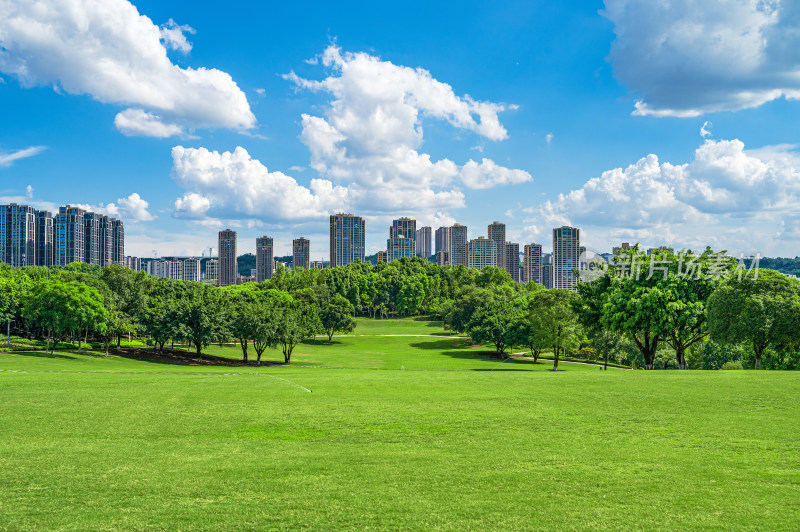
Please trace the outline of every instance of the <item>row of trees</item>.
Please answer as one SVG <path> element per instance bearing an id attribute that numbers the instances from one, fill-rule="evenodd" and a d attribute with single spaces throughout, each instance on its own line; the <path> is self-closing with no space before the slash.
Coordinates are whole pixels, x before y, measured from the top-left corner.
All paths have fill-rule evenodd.
<path id="1" fill-rule="evenodd" d="M 719 275 L 686 275 L 683 262 L 670 251 L 659 252 L 664 275 L 645 271 L 635 276 L 629 265 L 639 263 L 647 265 L 650 259 L 635 247 L 604 275 L 578 284 L 578 290 L 546 290 L 536 283 L 515 283 L 504 269 L 488 267 L 480 271 L 460 267 L 441 267 L 421 259 L 404 259 L 387 264 L 356 263 L 327 270 L 279 270 L 269 281 L 219 289 L 205 284 L 160 279 L 114 265 L 102 269 L 78 263 L 64 268 L 0 268 L 0 318 L 19 333 L 48 339 L 48 343 L 63 339 L 118 341 L 126 334 L 147 335 L 161 350 L 168 341 L 190 342 L 198 354 L 211 342 L 238 341 L 246 361 L 252 347 L 259 361 L 265 348 L 280 346 L 287 363 L 296 344 L 306 338 L 352 331 L 358 314 L 380 318 L 390 313 L 432 315 L 456 332 L 469 334 L 475 342 L 493 345 L 499 356 L 505 356 L 515 346 L 529 350 L 535 359 L 544 351 L 553 351 L 555 370 L 560 356 L 580 350 L 617 362 L 638 362 L 646 368 L 654 368 L 656 358 L 669 351 L 677 367 L 684 368 L 701 352 L 743 353 L 759 368 L 765 354 L 796 353 L 800 338 L 800 282 L 762 268 L 756 280 L 738 270 L 736 261 L 724 259 L 708 250 L 696 257 L 695 265 L 712 267 Z"/>

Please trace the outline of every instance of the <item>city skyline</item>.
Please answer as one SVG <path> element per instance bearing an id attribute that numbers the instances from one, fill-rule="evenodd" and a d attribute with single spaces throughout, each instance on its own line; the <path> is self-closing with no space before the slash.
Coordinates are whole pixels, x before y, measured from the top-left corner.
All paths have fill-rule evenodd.
<path id="1" fill-rule="evenodd" d="M 498 8 L 473 2 L 460 11 L 455 25 L 426 3 L 382 6 L 354 22 L 342 9 L 317 3 L 314 16 L 288 33 L 286 22 L 306 14 L 305 7 L 247 5 L 253 15 L 243 20 L 209 6 L 146 1 L 106 0 L 93 8 L 56 5 L 47 20 L 27 2 L 12 0 L 0 28 L 0 108 L 5 123 L 0 132 L 0 203 L 24 203 L 55 213 L 61 201 L 125 221 L 129 255 L 197 255 L 215 243 L 214 233 L 228 227 L 241 234 L 244 252 L 255 253 L 254 238 L 267 233 L 276 239 L 275 255 L 289 255 L 294 234 L 322 243 L 327 236 L 326 217 L 339 211 L 359 213 L 370 227 L 382 227 L 399 216 L 413 216 L 421 227 L 439 228 L 457 221 L 470 228 L 469 241 L 482 234 L 474 229 L 502 216 L 510 242 L 545 242 L 550 228 L 566 224 L 581 227 L 583 239 L 601 250 L 622 241 L 696 249 L 706 247 L 779 256 L 800 255 L 800 219 L 791 208 L 800 194 L 800 159 L 795 124 L 800 113 L 793 86 L 775 73 L 797 71 L 793 59 L 779 50 L 792 39 L 792 12 L 785 4 L 742 2 L 730 6 L 725 48 L 718 46 L 716 12 L 710 3 L 675 10 L 670 2 L 634 7 L 618 0 Z M 385 236 L 370 231 L 365 242 L 366 255 L 383 249 Z M 46 37 L 41 47 L 18 28 L 36 25 Z M 438 46 L 430 36 L 459 41 L 459 49 Z M 697 28 L 694 39 L 681 39 L 683 28 Z M 662 78 L 682 90 L 663 91 Z M 79 32 L 78 19 L 93 22 Z"/>

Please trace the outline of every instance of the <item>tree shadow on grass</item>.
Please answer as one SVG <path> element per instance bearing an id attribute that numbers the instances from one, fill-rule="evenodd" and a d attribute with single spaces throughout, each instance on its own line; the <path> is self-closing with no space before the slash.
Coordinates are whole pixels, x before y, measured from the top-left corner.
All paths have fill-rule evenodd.
<path id="1" fill-rule="evenodd" d="M 30 357 L 39 358 L 50 358 L 67 359 L 74 360 L 77 358 L 72 356 L 60 354 L 50 354 L 43 351 L 13 351 L 11 352 L 4 352 L 7 354 Z"/>
<path id="2" fill-rule="evenodd" d="M 330 344 L 326 338 L 319 338 L 317 339 L 307 339 L 302 342 L 302 345 L 325 346 L 341 345 L 344 342 L 338 341 L 335 337 Z"/>
<path id="3" fill-rule="evenodd" d="M 268 361 L 262 361 L 260 365 L 256 365 L 255 358 L 247 362 L 240 360 L 207 354 L 203 353 L 199 361 L 196 354 L 197 353 L 165 348 L 163 352 L 153 349 L 141 349 L 133 348 L 124 350 L 109 352 L 117 356 L 123 358 L 146 362 L 155 364 L 174 365 L 209 366 L 234 367 L 262 367 L 278 365 L 283 365 L 283 363 Z"/>

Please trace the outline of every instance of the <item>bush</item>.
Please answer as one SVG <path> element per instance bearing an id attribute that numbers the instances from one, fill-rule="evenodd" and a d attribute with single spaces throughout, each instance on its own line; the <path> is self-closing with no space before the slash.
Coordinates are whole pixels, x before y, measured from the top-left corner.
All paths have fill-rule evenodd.
<path id="1" fill-rule="evenodd" d="M 743 368 L 742 363 L 739 359 L 735 361 L 730 361 L 726 362 L 722 365 L 720 369 L 725 370 L 742 370 Z"/>

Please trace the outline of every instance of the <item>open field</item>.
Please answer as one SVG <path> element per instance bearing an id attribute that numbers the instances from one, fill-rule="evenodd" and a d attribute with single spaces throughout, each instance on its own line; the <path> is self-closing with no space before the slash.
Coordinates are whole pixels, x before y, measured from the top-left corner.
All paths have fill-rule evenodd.
<path id="1" fill-rule="evenodd" d="M 487 349 L 467 346 L 463 340 L 413 337 L 344 337 L 327 346 L 322 340 L 297 346 L 292 366 L 219 367 L 167 364 L 62 350 L 55 355 L 0 353 L 0 529 L 324 529 L 337 528 L 492 529 L 595 528 L 698 529 L 797 529 L 800 523 L 800 375 L 794 372 L 598 371 L 595 367 L 564 363 L 558 373 L 550 372 L 551 363 L 500 362 L 481 355 Z M 418 334 L 391 330 L 416 328 L 429 336 L 437 331 L 411 319 L 366 331 L 362 320 L 356 334 Z M 239 358 L 238 346 L 209 348 L 209 353 Z"/>

